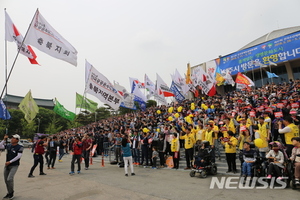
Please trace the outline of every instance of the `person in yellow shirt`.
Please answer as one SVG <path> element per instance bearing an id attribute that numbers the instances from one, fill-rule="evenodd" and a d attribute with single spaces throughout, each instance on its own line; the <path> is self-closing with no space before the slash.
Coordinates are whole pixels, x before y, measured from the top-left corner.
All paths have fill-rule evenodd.
<path id="1" fill-rule="evenodd" d="M 228 139 L 228 133 L 227 133 L 229 130 L 233 132 L 234 134 L 236 131 L 234 124 L 234 123 L 231 122 L 230 118 L 225 118 L 224 120 L 224 124 L 222 128 L 221 126 L 221 130 L 223 134 L 224 139 L 225 138 L 227 137 Z"/>
<path id="2" fill-rule="evenodd" d="M 225 145 L 225 150 L 226 158 L 228 166 L 228 171 L 226 173 L 232 172 L 235 173 L 237 172 L 236 167 L 236 147 L 238 143 L 238 140 L 233 136 L 235 135 L 232 131 L 228 131 L 228 138 L 229 140 L 224 142 L 223 140 L 224 147 Z"/>
<path id="3" fill-rule="evenodd" d="M 173 163 L 174 165 L 173 169 L 178 169 L 179 167 L 179 160 L 180 156 L 179 154 L 180 150 L 179 152 L 180 147 L 179 140 L 177 136 L 178 136 L 177 133 L 174 133 L 173 136 L 173 138 L 171 142 L 171 151 L 173 159 Z"/>
<path id="4" fill-rule="evenodd" d="M 207 127 L 205 134 L 205 141 L 208 141 L 210 143 L 212 151 L 211 154 L 212 158 L 211 156 L 211 160 L 214 164 L 215 160 L 215 133 L 213 129 L 214 126 L 210 124 L 208 124 Z"/>
<path id="5" fill-rule="evenodd" d="M 193 162 L 193 158 L 194 148 L 193 148 L 195 143 L 195 139 L 194 135 L 191 134 L 191 130 L 190 128 L 186 128 L 185 133 L 187 134 L 183 135 L 182 136 L 182 132 L 180 132 L 180 139 L 183 139 L 184 141 L 185 155 L 186 159 L 186 163 L 187 167 L 186 166 L 185 170 L 190 169 L 191 169 L 191 162 Z"/>
<path id="6" fill-rule="evenodd" d="M 294 147 L 292 142 L 292 138 L 295 137 L 299 137 L 299 130 L 298 126 L 297 126 L 293 123 L 293 119 L 292 118 L 288 116 L 289 117 L 285 117 L 283 121 L 279 121 L 278 124 L 279 128 L 278 131 L 280 134 L 284 134 L 285 138 L 286 145 L 287 149 L 286 152 L 289 157 L 291 156 L 292 150 Z M 285 126 L 283 129 L 282 126 L 282 122 Z"/>
<path id="7" fill-rule="evenodd" d="M 265 118 L 263 117 L 259 117 L 258 122 L 259 122 L 258 125 L 259 131 L 267 140 L 268 142 L 270 139 L 270 131 L 269 127 L 268 122 L 265 122 Z"/>

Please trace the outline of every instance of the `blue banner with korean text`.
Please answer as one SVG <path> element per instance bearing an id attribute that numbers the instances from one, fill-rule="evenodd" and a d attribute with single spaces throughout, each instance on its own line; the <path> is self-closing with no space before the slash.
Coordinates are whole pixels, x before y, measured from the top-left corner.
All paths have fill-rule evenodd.
<path id="1" fill-rule="evenodd" d="M 223 74 L 227 68 L 231 73 L 231 75 L 235 75 L 239 72 L 244 73 L 242 72 L 247 72 L 253 69 L 256 69 L 262 66 L 266 67 L 266 66 L 270 65 L 270 62 L 277 63 L 281 62 L 295 59 L 300 57 L 300 31 L 283 36 L 277 38 L 261 44 L 242 50 L 238 51 L 234 53 L 220 58 L 215 60 L 220 69 Z"/>
<path id="2" fill-rule="evenodd" d="M 181 102 L 184 100 L 185 100 L 185 98 L 180 92 L 176 86 L 173 80 L 170 88 L 170 89 L 173 93 L 175 96 L 176 101 Z"/>

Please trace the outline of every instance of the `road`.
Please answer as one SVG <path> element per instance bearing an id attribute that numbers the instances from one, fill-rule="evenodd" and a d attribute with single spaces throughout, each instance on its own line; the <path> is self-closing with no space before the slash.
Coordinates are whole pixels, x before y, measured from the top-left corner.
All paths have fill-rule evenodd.
<path id="1" fill-rule="evenodd" d="M 232 199 L 245 200 L 262 199 L 266 200 L 283 199 L 299 199 L 300 194 L 300 190 L 284 189 L 214 189 L 209 189 L 212 177 L 202 178 L 189 176 L 189 171 L 166 169 L 154 169 L 138 167 L 134 168 L 136 176 L 124 177 L 124 169 L 114 165 L 109 165 L 107 160 L 102 168 L 99 156 L 95 159 L 89 170 L 82 170 L 82 174 L 69 175 L 71 155 L 64 156 L 62 163 L 56 163 L 56 169 L 50 170 L 45 169 L 46 176 L 39 176 L 38 166 L 34 172 L 35 178 L 27 178 L 28 173 L 33 163 L 32 155 L 29 149 L 25 149 L 23 156 L 21 160 L 21 164 L 15 177 L 15 199 L 26 200 L 86 200 L 93 199 L 110 200 L 115 199 L 146 200 L 159 200 L 168 199 L 172 200 L 193 199 L 211 199 L 215 200 L 222 199 Z M 1 172 L 0 179 L 0 197 L 6 196 L 6 188 L 3 180 L 3 176 Z M 0 157 L 0 168 L 3 169 L 5 161 L 5 152 Z M 219 178 L 225 175 L 219 174 Z"/>

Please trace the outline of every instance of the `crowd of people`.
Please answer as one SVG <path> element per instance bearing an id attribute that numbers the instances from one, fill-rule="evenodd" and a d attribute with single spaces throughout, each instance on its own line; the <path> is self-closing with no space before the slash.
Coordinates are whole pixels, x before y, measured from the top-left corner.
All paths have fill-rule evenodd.
<path id="1" fill-rule="evenodd" d="M 227 173 L 237 173 L 236 158 L 237 154 L 241 161 L 241 176 L 252 176 L 251 168 L 258 158 L 269 158 L 267 177 L 271 178 L 276 173 L 278 178 L 282 177 L 280 169 L 283 165 L 283 154 L 277 149 L 284 149 L 288 159 L 295 161 L 295 181 L 299 185 L 300 173 L 300 139 L 299 135 L 300 115 L 300 80 L 290 81 L 289 83 L 275 84 L 269 84 L 260 88 L 239 90 L 234 90 L 223 95 L 217 95 L 210 97 L 203 95 L 195 99 L 147 108 L 145 111 L 137 111 L 120 116 L 115 116 L 95 122 L 85 126 L 62 131 L 49 137 L 40 138 L 33 149 L 34 157 L 34 164 L 29 173 L 28 177 L 33 177 L 34 168 L 40 163 L 40 175 L 44 175 L 43 164 L 43 156 L 45 152 L 48 169 L 55 169 L 56 149 L 60 149 L 58 161 L 62 163 L 64 154 L 73 152 L 70 174 L 74 175 L 75 171 L 74 164 L 78 163 L 77 174 L 81 172 L 81 156 L 84 160 L 85 170 L 89 169 L 89 156 L 93 145 L 97 144 L 96 154 L 107 156 L 112 146 L 115 153 L 115 163 L 124 163 L 125 175 L 128 176 L 128 165 L 131 170 L 131 175 L 135 175 L 133 165 L 150 166 L 154 169 L 166 167 L 166 156 L 172 156 L 174 169 L 179 169 L 180 149 L 184 149 L 186 162 L 185 171 L 195 167 L 195 154 L 203 155 L 203 148 L 210 148 L 210 159 L 212 163 L 221 158 L 220 148 L 224 148 L 228 167 Z M 11 189 L 7 192 L 11 193 Z"/>

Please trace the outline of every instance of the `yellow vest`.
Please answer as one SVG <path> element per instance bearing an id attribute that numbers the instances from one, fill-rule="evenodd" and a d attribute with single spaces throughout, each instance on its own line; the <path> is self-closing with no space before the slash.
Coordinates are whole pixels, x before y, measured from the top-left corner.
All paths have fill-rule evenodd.
<path id="1" fill-rule="evenodd" d="M 214 145 L 214 139 L 213 135 L 214 131 L 212 129 L 211 131 L 207 132 L 209 131 L 206 131 L 205 138 L 206 141 L 209 141 L 210 145 Z"/>
<path id="2" fill-rule="evenodd" d="M 250 140 L 251 136 L 247 136 L 247 137 L 246 139 L 244 135 L 240 135 L 240 139 L 239 148 L 241 150 L 243 150 L 243 146 L 244 142 L 250 142 Z"/>
<path id="3" fill-rule="evenodd" d="M 175 152 L 178 151 L 179 147 L 178 149 L 179 145 L 178 138 L 174 138 L 173 140 L 172 138 L 171 145 L 171 152 Z"/>
<path id="4" fill-rule="evenodd" d="M 193 147 L 195 143 L 195 139 L 194 135 L 191 134 L 187 135 L 187 134 L 183 136 L 180 136 L 180 139 L 184 139 L 185 141 L 184 146 L 185 144 L 185 149 L 188 149 L 193 148 Z"/>
<path id="5" fill-rule="evenodd" d="M 266 139 L 268 135 L 267 130 L 267 124 L 269 123 L 265 122 L 262 124 L 264 125 L 258 124 L 260 134 L 262 134 Z"/>
<path id="6" fill-rule="evenodd" d="M 229 145 L 227 141 L 225 144 L 225 153 L 236 153 L 236 148 L 238 141 L 235 137 L 232 136 L 230 139 L 230 142 L 232 142 L 232 145 Z"/>
<path id="7" fill-rule="evenodd" d="M 290 140 L 294 137 L 299 137 L 299 131 L 298 126 L 297 126 L 293 123 L 290 124 L 286 127 L 289 127 L 291 130 L 292 131 L 284 134 L 285 136 L 286 145 L 287 144 L 291 144 L 292 146 L 292 141 Z"/>
<path id="8" fill-rule="evenodd" d="M 268 146 L 267 138 L 263 135 L 263 133 L 262 135 L 260 131 L 258 131 L 260 136 L 260 140 L 261 138 L 263 140 L 263 144 L 261 148 L 269 147 Z"/>

